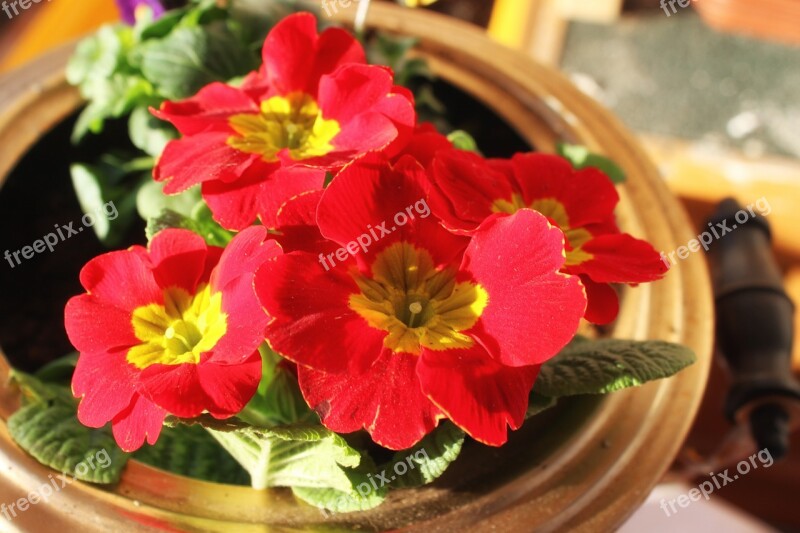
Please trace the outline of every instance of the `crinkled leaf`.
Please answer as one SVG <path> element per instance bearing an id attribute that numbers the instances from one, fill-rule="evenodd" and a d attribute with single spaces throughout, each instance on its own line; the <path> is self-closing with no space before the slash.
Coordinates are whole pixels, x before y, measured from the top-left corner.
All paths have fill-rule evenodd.
<path id="1" fill-rule="evenodd" d="M 348 493 L 355 489 L 345 469 L 357 467 L 361 462 L 361 454 L 350 446 L 341 436 L 321 426 L 291 426 L 287 427 L 266 428 L 246 427 L 224 431 L 206 427 L 213 437 L 250 473 L 252 488 L 261 489 L 272 487 L 294 487 L 329 488 Z"/>
<path id="2" fill-rule="evenodd" d="M 162 99 L 155 93 L 153 85 L 147 80 L 135 75 L 116 73 L 107 78 L 91 79 L 81 85 L 83 95 L 90 102 L 80 115 L 73 130 L 72 139 L 73 143 L 77 143 L 89 132 L 97 134 L 102 132 L 105 121 L 110 118 L 118 118 L 130 113 L 136 106 L 158 105 Z"/>
<path id="3" fill-rule="evenodd" d="M 390 479 L 393 488 L 408 488 L 421 486 L 432 482 L 442 475 L 446 470 L 456 459 L 461 451 L 465 436 L 464 432 L 452 423 L 445 422 L 413 447 L 396 453 L 391 461 L 382 467 L 382 474 Z"/>
<path id="4" fill-rule="evenodd" d="M 151 240 L 159 231 L 169 228 L 179 228 L 191 230 L 203 237 L 209 245 L 224 247 L 232 240 L 233 234 L 223 228 L 213 220 L 206 204 L 202 203 L 192 211 L 192 216 L 188 217 L 168 208 L 163 210 L 159 216 L 148 220 L 146 230 L 147 239 Z"/>
<path id="5" fill-rule="evenodd" d="M 553 407 L 557 404 L 557 399 L 552 397 L 543 396 L 533 391 L 530 395 L 528 408 L 525 417 L 527 419 L 536 415 Z"/>
<path id="6" fill-rule="evenodd" d="M 697 357 L 688 347 L 662 341 L 636 341 L 612 339 L 573 342 L 558 355 L 543 365 L 534 387 L 535 394 L 553 398 L 585 394 L 605 394 L 629 387 L 638 386 L 650 381 L 669 377 L 694 363 Z"/>
<path id="7" fill-rule="evenodd" d="M 103 26 L 95 34 L 88 37 L 79 42 L 66 68 L 66 77 L 70 84 L 78 86 L 89 80 L 108 78 L 119 68 L 131 43 L 132 38 L 130 29 L 121 25 L 116 26 Z"/>
<path id="8" fill-rule="evenodd" d="M 45 383 L 32 376 L 14 370 L 11 377 L 19 386 L 23 395 L 23 406 L 9 417 L 7 424 L 10 435 L 19 446 L 43 464 L 60 472 L 69 474 L 80 480 L 93 483 L 108 484 L 117 482 L 129 456 L 117 447 L 109 427 L 94 429 L 83 426 L 77 419 L 76 413 L 77 405 L 68 388 L 60 385 Z"/>
<path id="9" fill-rule="evenodd" d="M 134 220 L 135 196 L 112 184 L 118 179 L 103 172 L 99 167 L 81 164 L 72 164 L 70 168 L 73 186 L 85 217 L 90 217 L 95 222 L 90 226 L 100 241 L 108 247 L 112 247 L 120 243 Z"/>
<path id="10" fill-rule="evenodd" d="M 603 156 L 591 152 L 584 146 L 561 143 L 557 145 L 557 153 L 569 160 L 576 169 L 581 169 L 589 167 L 598 169 L 605 173 L 615 184 L 620 184 L 626 182 L 626 177 L 624 171 L 615 162 Z"/>
<path id="11" fill-rule="evenodd" d="M 201 200 L 200 186 L 195 186 L 177 195 L 167 195 L 163 193 L 163 184 L 154 181 L 150 174 L 143 176 L 142 184 L 136 195 L 136 207 L 139 215 L 143 220 L 158 219 L 167 209 L 184 217 L 190 218 L 195 208 Z"/>
<path id="12" fill-rule="evenodd" d="M 173 427 L 164 427 L 155 445 L 143 447 L 133 454 L 133 458 L 150 465 L 173 473 L 212 482 L 243 485 L 249 485 L 249 475 L 220 445 L 208 432 L 198 425 L 177 425 Z"/>
<path id="13" fill-rule="evenodd" d="M 191 96 L 204 86 L 215 81 L 225 81 L 253 70 L 257 65 L 257 56 L 243 44 L 221 23 L 214 23 L 207 26 L 178 27 L 164 39 L 147 41 L 142 45 L 140 50 L 142 71 L 145 77 L 156 85 L 161 95 L 169 99 L 179 99 Z"/>
<path id="14" fill-rule="evenodd" d="M 50 383 L 61 383 L 68 386 L 70 382 L 76 366 L 78 358 L 78 352 L 72 352 L 64 356 L 48 363 L 33 374 L 39 380 Z"/>
<path id="15" fill-rule="evenodd" d="M 167 143 L 177 137 L 177 132 L 173 126 L 166 122 L 158 119 L 152 115 L 147 107 L 141 106 L 133 110 L 129 118 L 129 135 L 132 142 L 137 148 L 154 157 L 159 157 L 163 151 Z"/>
<path id="16" fill-rule="evenodd" d="M 363 511 L 377 507 L 384 501 L 390 487 L 374 477 L 376 468 L 372 459 L 364 453 L 358 467 L 344 469 L 345 474 L 354 488 L 348 491 L 343 491 L 332 488 L 293 487 L 292 491 L 296 497 L 321 509 L 335 513 L 341 513 Z"/>

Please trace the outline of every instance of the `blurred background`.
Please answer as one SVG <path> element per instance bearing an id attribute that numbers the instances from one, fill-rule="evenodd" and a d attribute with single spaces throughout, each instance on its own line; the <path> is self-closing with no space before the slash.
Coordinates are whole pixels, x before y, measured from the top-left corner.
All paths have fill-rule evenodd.
<path id="1" fill-rule="evenodd" d="M 579 88 L 610 109 L 634 132 L 659 166 L 669 187 L 682 199 L 699 230 L 720 199 L 732 196 L 745 206 L 764 198 L 773 209 L 768 216 L 787 289 L 794 301 L 800 301 L 800 83 L 800 0 L 481 0 L 401 0 L 407 4 L 448 14 L 486 29 L 492 37 L 568 75 Z M 658 503 L 686 492 L 705 478 L 684 479 L 672 473 L 622 531 L 702 531 L 714 526 L 723 531 L 800 531 L 800 510 L 794 503 L 800 493 L 800 438 L 794 437 L 790 457 L 774 468 L 753 470 L 746 478 L 716 491 L 710 502 L 699 502 L 666 520 Z M 70 43 L 103 24 L 120 18 L 113 0 L 30 0 L 26 9 L 0 11 L 0 83 L 14 78 L 13 70 L 56 47 Z M 730 427 L 721 414 L 729 378 L 720 365 L 715 366 L 701 414 L 679 460 L 693 460 L 711 454 Z M 793 371 L 800 377 L 800 342 L 794 342 Z"/>

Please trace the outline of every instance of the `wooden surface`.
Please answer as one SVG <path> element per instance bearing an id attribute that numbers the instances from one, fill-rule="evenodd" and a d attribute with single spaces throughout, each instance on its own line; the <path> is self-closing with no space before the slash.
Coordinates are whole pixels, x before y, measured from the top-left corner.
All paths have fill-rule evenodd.
<path id="1" fill-rule="evenodd" d="M 709 369 L 712 337 L 710 288 L 702 257 L 697 255 L 675 267 L 664 281 L 624 291 L 620 316 L 612 335 L 627 338 L 658 338 L 687 344 L 699 354 L 700 362 L 675 378 L 598 399 L 588 398 L 564 403 L 555 410 L 530 422 L 501 450 L 469 445 L 454 468 L 440 482 L 419 490 L 394 492 L 386 504 L 371 512 L 327 517 L 309 506 L 298 505 L 287 491 L 255 491 L 245 488 L 211 484 L 170 475 L 131 461 L 120 484 L 108 491 L 76 482 L 60 492 L 56 502 L 20 516 L 16 525 L 34 531 L 38 528 L 93 531 L 187 530 L 192 531 L 264 531 L 264 523 L 285 530 L 325 528 L 371 530 L 405 528 L 409 531 L 606 531 L 620 524 L 643 500 L 668 467 L 684 439 L 700 401 Z M 623 200 L 618 211 L 621 227 L 665 250 L 691 240 L 693 232 L 681 207 L 666 188 L 646 154 L 620 123 L 573 87 L 562 76 L 492 42 L 472 27 L 423 12 L 402 12 L 389 5 L 374 5 L 368 21 L 372 26 L 420 37 L 419 53 L 429 58 L 435 72 L 488 104 L 531 143 L 547 151 L 560 139 L 583 143 L 619 162 L 631 179 L 621 190 Z M 0 115 L 0 145 L 6 170 L 30 142 L 77 105 L 77 95 L 59 79 L 49 80 L 63 55 L 32 65 L 14 76 L 15 86 L 0 82 L 0 105 L 12 105 Z M 47 478 L 49 471 L 15 447 L 0 424 L 0 501 L 11 501 Z M 17 405 L 13 390 L 0 389 L 0 414 L 5 418 Z M 29 131 L 15 139 L 16 118 L 27 117 Z"/>

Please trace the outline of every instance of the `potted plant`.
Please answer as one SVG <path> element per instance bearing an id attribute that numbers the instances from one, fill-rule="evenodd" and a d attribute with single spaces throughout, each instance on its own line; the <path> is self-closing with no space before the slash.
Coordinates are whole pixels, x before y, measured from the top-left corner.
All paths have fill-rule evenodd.
<path id="1" fill-rule="evenodd" d="M 77 483 L 58 489 L 62 513 L 40 505 L 49 523 L 119 527 L 120 516 L 144 526 L 202 530 L 257 527 L 457 527 L 477 521 L 489 528 L 513 520 L 530 525 L 566 528 L 616 524 L 642 500 L 677 450 L 702 392 L 710 339 L 708 286 L 697 260 L 690 260 L 657 284 L 623 289 L 619 312 L 609 281 L 646 282 L 665 270 L 654 248 L 624 232 L 645 236 L 662 250 L 677 246 L 689 232 L 685 221 L 635 144 L 614 120 L 559 78 L 452 21 L 427 14 L 397 16 L 397 7 L 375 6 L 369 25 L 420 39 L 409 57 L 406 44 L 381 35 L 367 49 L 395 67 L 395 72 L 365 63 L 360 43 L 341 30 L 317 31 L 314 16 L 301 14 L 260 19 L 203 2 L 153 20 L 145 13 L 133 27 L 108 28 L 81 44 L 66 73 L 90 100 L 76 124 L 77 138 L 115 116 L 129 120 L 132 144 L 157 159 L 104 156 L 72 168 L 83 211 L 114 218 L 111 224 L 90 224 L 115 248 L 128 237 L 116 219 L 134 221 L 135 202 L 147 219 L 148 246 L 102 253 L 82 270 L 83 292 L 66 306 L 66 329 L 80 356 L 58 360 L 33 374 L 12 370 L 3 408 L 9 430 L 4 445 L 20 465 L 22 486 L 51 474 L 13 444 L 50 466 L 106 488 Z M 41 113 L 44 130 L 78 105 L 62 78 L 42 95 L 5 111 L 0 134 L 7 137 L 18 113 Z M 612 280 L 592 257 L 602 257 L 602 235 L 637 266 Z M 514 145 L 498 146 L 485 131 L 507 132 L 503 120 L 540 153 L 512 156 Z M 603 393 L 673 374 L 694 361 L 690 350 L 661 341 L 635 342 L 624 338 L 678 340 L 703 356 L 700 363 L 666 381 L 601 397 Z M 441 102 L 421 69 L 426 64 L 448 84 Z M 476 133 L 452 132 L 447 137 L 419 117 L 423 114 L 443 129 L 456 119 Z M 261 66 L 247 41 L 268 29 Z M 578 322 L 588 311 L 590 320 L 616 323 L 608 329 L 585 326 L 577 339 Z M 462 97 L 475 113 L 437 111 Z M 507 151 L 503 160 L 484 158 L 476 149 Z M 557 183 L 584 179 L 570 197 Z M 578 226 L 582 212 L 599 217 Z M 628 179 L 618 190 L 609 179 Z M 22 511 L 13 520 L 35 520 Z"/>

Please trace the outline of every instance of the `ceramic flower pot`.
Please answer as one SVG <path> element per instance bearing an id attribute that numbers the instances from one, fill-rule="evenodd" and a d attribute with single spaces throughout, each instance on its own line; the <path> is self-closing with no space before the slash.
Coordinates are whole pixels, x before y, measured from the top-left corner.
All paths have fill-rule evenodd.
<path id="1" fill-rule="evenodd" d="M 710 366 L 712 335 L 711 291 L 702 258 L 697 254 L 674 268 L 664 281 L 623 291 L 619 318 L 608 334 L 620 338 L 661 339 L 684 344 L 697 351 L 699 362 L 674 378 L 603 397 L 577 397 L 530 421 L 501 449 L 469 444 L 453 468 L 431 486 L 393 493 L 385 504 L 369 512 L 329 515 L 297 502 L 288 490 L 255 490 L 188 479 L 130 461 L 120 483 L 108 489 L 76 482 L 60 487 L 50 499 L 15 517 L 14 525 L 24 530 L 143 531 L 387 530 L 401 528 L 417 531 L 609 530 L 620 524 L 642 501 L 668 467 L 684 439 L 701 399 Z M 619 162 L 628 175 L 618 214 L 621 229 L 652 242 L 657 249 L 670 251 L 693 238 L 686 216 L 634 139 L 617 120 L 557 74 L 493 42 L 471 26 L 426 12 L 408 12 L 391 5 L 377 4 L 371 11 L 367 24 L 379 29 L 420 38 L 418 53 L 427 59 L 438 77 L 484 103 L 538 151 L 553 152 L 557 141 L 580 143 Z M 70 51 L 64 48 L 33 64 L 0 83 L 0 94 L 6 106 L 0 115 L 0 175 L 4 176 L 43 134 L 81 106 L 80 97 L 64 80 L 63 68 Z M 12 441 L 4 424 L 0 424 L 0 502 L 12 502 L 51 480 L 53 473 L 20 450 Z M 0 384 L 0 417 L 7 419 L 20 403 L 15 389 Z M 0 355 L 0 383 L 6 384 L 10 363 Z"/>

